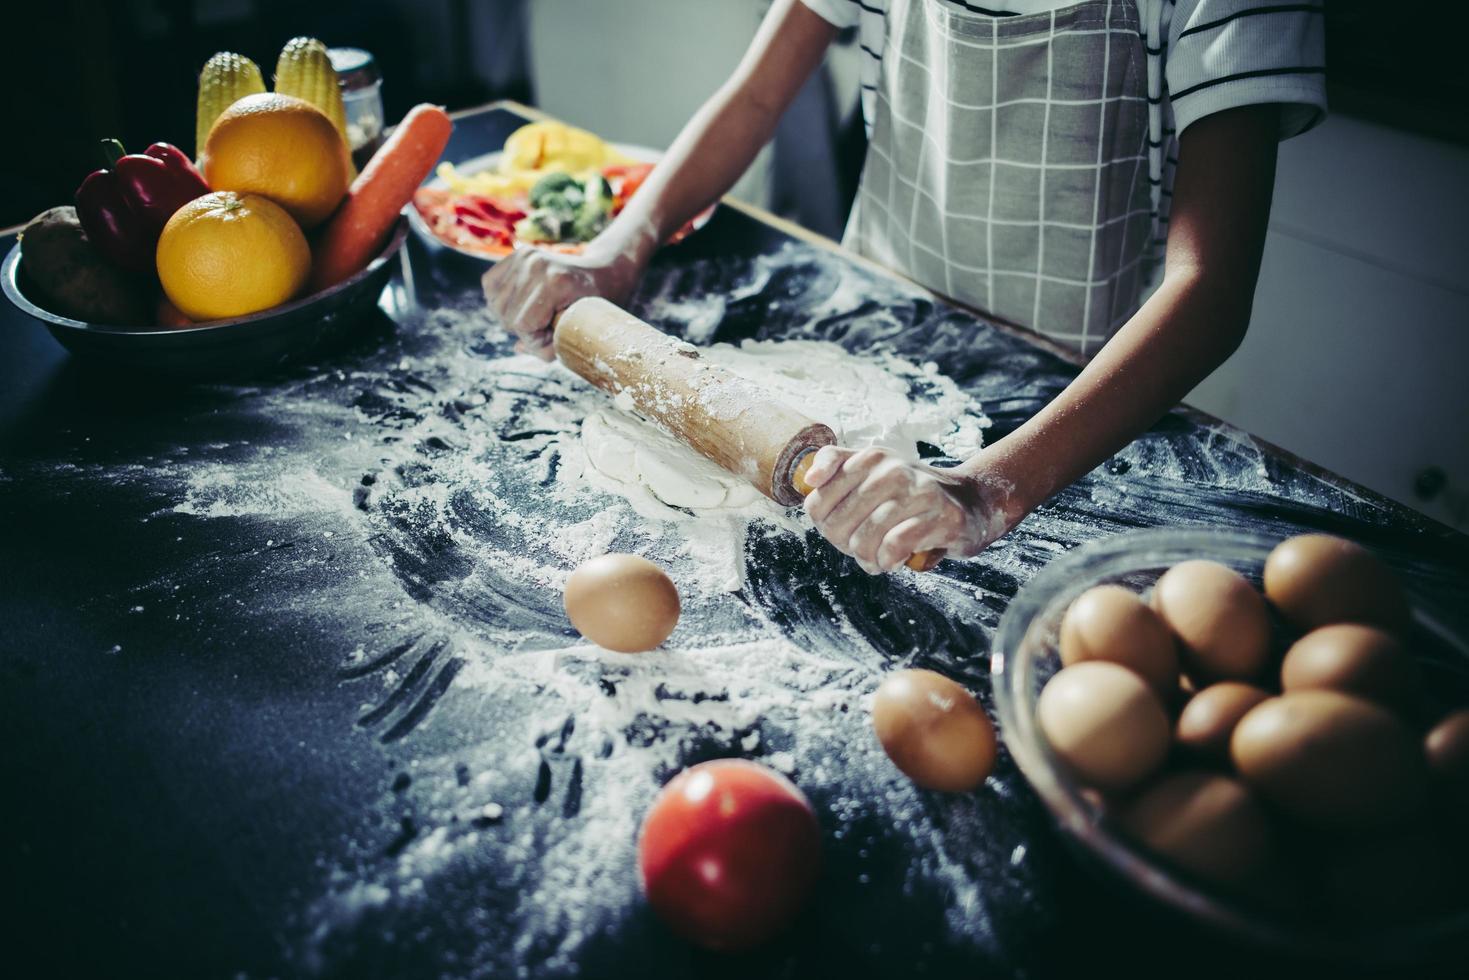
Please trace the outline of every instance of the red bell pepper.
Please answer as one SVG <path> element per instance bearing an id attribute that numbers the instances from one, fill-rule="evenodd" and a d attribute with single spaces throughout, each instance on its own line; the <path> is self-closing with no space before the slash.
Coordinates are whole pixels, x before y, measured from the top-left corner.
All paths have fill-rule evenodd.
<path id="1" fill-rule="evenodd" d="M 168 143 L 154 143 L 142 154 L 125 155 L 121 144 L 115 140 L 102 141 L 110 169 L 100 169 L 87 177 L 74 195 L 78 217 L 89 239 L 112 261 L 125 269 L 144 274 L 153 273 L 157 241 L 164 225 L 181 206 L 210 191 L 206 181 L 183 152 Z"/>

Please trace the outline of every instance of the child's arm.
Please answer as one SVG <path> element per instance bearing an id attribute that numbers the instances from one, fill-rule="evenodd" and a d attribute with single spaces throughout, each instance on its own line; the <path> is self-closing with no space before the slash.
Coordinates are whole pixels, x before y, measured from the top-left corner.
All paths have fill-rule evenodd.
<path id="1" fill-rule="evenodd" d="M 780 116 L 822 58 L 837 29 L 797 0 L 777 0 L 734 74 L 687 123 L 667 153 L 620 214 L 580 255 L 570 256 L 535 249 L 521 250 L 500 261 L 484 276 L 483 287 L 489 307 L 520 340 L 518 347 L 551 360 L 550 329 L 556 316 L 579 297 L 596 294 L 622 303 L 631 293 L 657 246 L 731 187 L 770 138 Z"/>
<path id="2" fill-rule="evenodd" d="M 1114 454 L 1168 411 L 1238 347 L 1247 328 L 1271 202 L 1279 127 L 1277 106 L 1259 105 L 1228 110 L 1200 119 L 1182 133 L 1163 284 L 1059 396 L 1018 429 L 950 471 L 908 464 L 880 450 L 822 449 L 806 478 L 817 487 L 804 504 L 823 534 L 870 571 L 896 568 L 913 552 L 940 547 L 955 555 L 972 555 L 1019 522 L 1031 510 Z"/>

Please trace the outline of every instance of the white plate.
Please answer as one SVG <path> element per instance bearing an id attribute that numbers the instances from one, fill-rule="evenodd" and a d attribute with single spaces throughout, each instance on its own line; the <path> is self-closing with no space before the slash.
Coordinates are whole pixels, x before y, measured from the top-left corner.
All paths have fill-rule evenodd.
<path id="1" fill-rule="evenodd" d="M 404 208 L 412 231 L 430 245 L 455 251 L 463 255 L 491 264 L 497 261 L 497 257 L 447 242 L 437 236 L 419 213 L 415 205 L 411 201 Z M 453 164 L 461 175 L 467 176 L 498 168 L 504 151 L 496 151 Z M 661 151 L 639 145 L 612 143 L 611 148 L 636 162 L 655 163 L 663 156 Z M 698 230 L 708 223 L 713 213 L 712 206 L 697 216 L 692 222 L 693 230 Z M 442 178 L 436 176 L 423 186 L 445 190 L 449 184 Z M 517 241 L 514 248 L 535 247 L 530 244 Z"/>

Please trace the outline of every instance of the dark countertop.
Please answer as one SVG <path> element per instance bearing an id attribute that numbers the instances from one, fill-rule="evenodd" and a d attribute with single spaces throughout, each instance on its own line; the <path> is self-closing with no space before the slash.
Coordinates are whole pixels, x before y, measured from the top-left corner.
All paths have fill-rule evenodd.
<path id="1" fill-rule="evenodd" d="M 894 773 L 872 740 L 861 700 L 893 666 L 928 665 L 965 681 L 990 707 L 986 645 L 1014 591 L 1057 553 L 1127 528 L 1182 524 L 1346 533 L 1376 548 L 1462 632 L 1469 626 L 1465 538 L 1214 422 L 1179 412 L 1040 510 L 982 557 L 923 576 L 867 577 L 817 539 L 756 527 L 746 540 L 747 581 L 740 593 L 691 596 L 669 651 L 625 659 L 576 644 L 545 571 L 570 568 L 579 533 L 600 517 L 609 544 L 655 553 L 665 547 L 617 497 L 565 502 L 546 492 L 557 432 L 573 431 L 587 396 L 567 377 L 547 384 L 474 368 L 509 349 L 480 311 L 476 263 L 413 243 L 377 318 L 346 351 L 246 384 L 182 388 L 87 369 L 7 304 L 0 320 L 0 731 L 5 735 L 0 826 L 14 898 L 8 955 L 45 959 L 51 975 L 565 975 L 799 974 L 916 975 L 951 969 L 1048 976 L 1107 961 L 1149 972 L 1188 955 L 1223 973 L 1256 955 L 1205 939 L 1089 875 L 1073 861 L 1007 755 L 987 785 L 967 797 L 922 793 Z M 985 406 L 993 442 L 1040 408 L 1075 372 L 1063 359 L 825 248 L 726 206 L 703 233 L 661 255 L 632 309 L 661 327 L 717 339 L 803 336 L 934 361 Z M 789 937 L 750 958 L 718 959 L 689 950 L 666 934 L 637 896 L 632 839 L 651 794 L 679 767 L 723 755 L 747 755 L 785 768 L 815 803 L 825 836 L 826 868 L 815 905 Z M 494 108 L 460 117 L 448 159 L 493 151 L 521 118 Z"/>

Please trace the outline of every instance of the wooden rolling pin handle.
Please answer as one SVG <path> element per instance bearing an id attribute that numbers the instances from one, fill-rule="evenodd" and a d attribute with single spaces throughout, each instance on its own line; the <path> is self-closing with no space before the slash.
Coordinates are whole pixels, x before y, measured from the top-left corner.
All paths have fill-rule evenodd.
<path id="1" fill-rule="evenodd" d="M 798 506 L 812 488 L 802 482 L 796 483 L 795 474 L 803 460 L 807 469 L 816 451 L 823 446 L 836 444 L 835 432 L 824 423 L 811 423 L 793 436 L 781 450 L 771 471 L 769 495 L 778 503 L 786 507 Z M 781 479 L 781 474 L 791 474 L 791 479 Z"/>
<path id="2" fill-rule="evenodd" d="M 804 478 L 814 461 L 816 450 L 811 449 L 802 453 L 796 460 L 791 472 L 791 484 L 803 498 L 815 490 Z M 944 558 L 946 553 L 944 549 L 931 549 L 926 551 L 914 553 L 904 562 L 905 566 L 917 572 L 925 572 L 931 570 Z"/>

